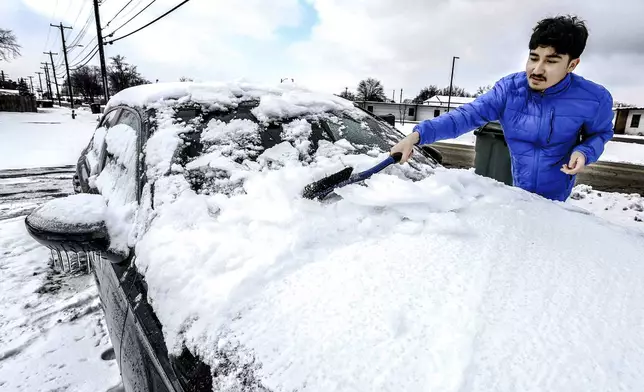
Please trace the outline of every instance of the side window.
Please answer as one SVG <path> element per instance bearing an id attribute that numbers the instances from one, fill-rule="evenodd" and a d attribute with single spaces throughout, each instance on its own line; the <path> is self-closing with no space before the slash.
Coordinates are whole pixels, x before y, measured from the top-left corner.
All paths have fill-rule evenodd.
<path id="1" fill-rule="evenodd" d="M 138 165 L 140 120 L 138 114 L 131 111 L 123 109 L 115 124 L 108 129 L 105 137 L 106 151 L 106 159 L 104 167 L 97 180 L 97 184 L 101 193 L 109 202 L 124 205 L 138 200 Z"/>
<path id="2" fill-rule="evenodd" d="M 117 124 L 124 124 L 134 129 L 137 133 L 141 131 L 141 126 L 139 116 L 133 112 L 129 110 L 122 110 L 120 117 L 118 119 Z"/>
<path id="3" fill-rule="evenodd" d="M 89 173 L 88 172 L 89 177 L 94 177 L 100 173 L 104 165 L 106 149 L 105 148 L 105 136 L 108 128 L 114 124 L 121 109 L 116 109 L 109 112 L 104 115 L 99 126 L 95 131 L 93 136 L 89 144 L 85 158 Z M 95 188 L 95 186 L 92 179 L 90 178 L 89 183 L 91 188 Z"/>
<path id="4" fill-rule="evenodd" d="M 120 111 L 120 109 L 116 109 L 111 111 L 104 115 L 100 126 L 103 127 L 108 128 L 114 124 L 116 120 L 118 112 Z"/>

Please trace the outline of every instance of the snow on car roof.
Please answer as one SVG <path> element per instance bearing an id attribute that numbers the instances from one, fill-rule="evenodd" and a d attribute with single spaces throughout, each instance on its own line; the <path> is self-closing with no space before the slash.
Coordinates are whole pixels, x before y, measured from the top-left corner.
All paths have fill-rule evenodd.
<path id="1" fill-rule="evenodd" d="M 202 104 L 211 109 L 218 109 L 235 108 L 241 101 L 260 100 L 259 106 L 254 109 L 254 113 L 261 122 L 273 118 L 285 118 L 334 111 L 350 111 L 359 114 L 353 103 L 335 95 L 315 92 L 293 83 L 283 83 L 273 86 L 254 84 L 245 82 L 211 83 L 175 82 L 177 83 L 160 83 L 140 85 L 123 90 L 111 98 L 106 107 L 106 111 L 117 105 L 125 105 L 141 107 L 154 107 L 186 102 L 194 102 Z"/>

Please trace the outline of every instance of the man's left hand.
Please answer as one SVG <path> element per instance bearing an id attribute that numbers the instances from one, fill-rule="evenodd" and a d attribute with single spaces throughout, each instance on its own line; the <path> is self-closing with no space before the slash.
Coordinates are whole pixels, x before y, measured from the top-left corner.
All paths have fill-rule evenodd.
<path id="1" fill-rule="evenodd" d="M 571 175 L 575 175 L 582 171 L 583 168 L 585 167 L 586 161 L 585 155 L 577 151 L 572 153 L 569 163 L 562 166 L 561 171 L 567 174 Z"/>

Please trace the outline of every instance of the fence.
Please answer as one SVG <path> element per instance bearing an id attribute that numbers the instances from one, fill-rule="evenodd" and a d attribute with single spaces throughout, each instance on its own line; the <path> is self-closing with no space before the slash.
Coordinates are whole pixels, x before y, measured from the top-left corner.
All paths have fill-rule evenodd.
<path id="1" fill-rule="evenodd" d="M 33 97 L 14 95 L 0 95 L 0 111 L 17 112 L 37 112 L 36 103 L 35 99 Z"/>

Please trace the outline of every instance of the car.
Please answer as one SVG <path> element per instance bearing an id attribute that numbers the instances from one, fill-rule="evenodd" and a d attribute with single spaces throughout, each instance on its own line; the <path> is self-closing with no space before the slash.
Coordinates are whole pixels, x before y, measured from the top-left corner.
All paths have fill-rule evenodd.
<path id="1" fill-rule="evenodd" d="M 644 388 L 644 331 L 641 327 L 644 316 L 644 239 L 640 233 L 610 224 L 581 209 L 535 195 L 465 170 L 446 170 L 418 147 L 408 163 L 391 165 L 364 181 L 335 189 L 328 197 L 312 200 L 302 196 L 305 186 L 347 168 L 364 171 L 389 158 L 389 149 L 404 135 L 345 99 L 286 83 L 276 87 L 237 83 L 180 83 L 138 86 L 122 91 L 110 99 L 100 124 L 78 163 L 76 194 L 41 205 L 26 218 L 27 231 L 40 243 L 60 252 L 87 252 L 126 391 L 249 391 L 316 390 L 324 391 L 517 390 L 579 391 L 638 390 Z"/>
<path id="2" fill-rule="evenodd" d="M 113 97 L 105 110 L 93 136 L 77 161 L 73 184 L 75 193 L 81 195 L 103 195 L 110 203 L 121 203 L 118 208 L 143 205 L 146 185 L 150 187 L 146 159 L 153 155 L 149 141 L 154 133 L 171 131 L 176 124 L 191 124 L 190 131 L 177 133 L 180 143 L 175 147 L 159 146 L 158 154 L 168 154 L 176 164 L 184 166 L 193 163 L 205 154 L 202 137 L 209 123 L 257 125 L 257 138 L 245 138 L 242 132 L 237 134 L 243 141 L 230 140 L 240 151 L 229 150 L 229 154 L 236 154 L 243 150 L 249 153 L 245 158 L 253 162 L 264 152 L 284 142 L 284 124 L 306 122 L 310 127 L 310 134 L 291 142 L 300 143 L 301 160 L 315 153 L 322 141 L 330 145 L 341 139 L 360 147 L 343 151 L 352 154 L 377 149 L 385 151 L 404 135 L 380 119 L 344 100 L 330 95 L 311 96 L 309 92 L 294 90 L 263 90 L 243 85 L 191 85 L 157 84 L 151 93 L 149 86 L 131 88 Z M 122 248 L 120 253 L 111 250 L 106 228 L 73 222 L 65 233 L 44 231 L 35 214 L 26 220 L 29 233 L 39 241 L 57 251 L 70 252 L 90 252 L 88 269 L 93 273 L 107 321 L 107 325 L 126 391 L 212 391 L 211 368 L 185 347 L 178 355 L 171 355 L 164 340 L 163 327 L 149 302 L 146 278 L 136 267 L 136 251 L 131 247 Z M 299 102 L 303 105 L 287 115 L 282 114 L 262 121 L 254 113 L 262 99 L 275 99 L 287 95 L 288 104 Z M 219 187 L 214 184 L 223 177 L 209 177 L 198 171 L 189 178 L 193 191 L 202 192 L 209 184 L 224 194 L 236 193 L 235 184 Z M 436 151 L 419 148 L 411 163 L 419 168 L 418 173 L 439 166 L 432 156 Z M 97 199 L 80 198 L 82 206 L 76 206 L 69 213 L 94 205 Z M 221 106 L 217 100 L 222 93 L 228 94 L 235 104 Z M 107 183 L 100 175 L 105 170 L 112 170 L 111 183 Z M 214 98 L 185 99 L 199 94 L 211 94 Z M 155 196 L 154 182 L 148 190 L 151 199 Z M 124 154 L 116 157 L 112 145 Z M 157 89 L 162 92 L 163 98 L 155 99 Z M 231 163 L 241 164 L 244 160 L 236 158 Z"/>

